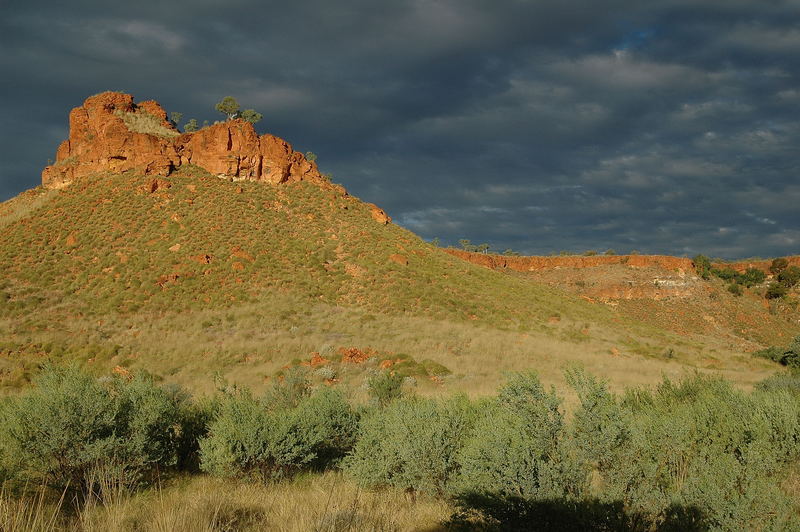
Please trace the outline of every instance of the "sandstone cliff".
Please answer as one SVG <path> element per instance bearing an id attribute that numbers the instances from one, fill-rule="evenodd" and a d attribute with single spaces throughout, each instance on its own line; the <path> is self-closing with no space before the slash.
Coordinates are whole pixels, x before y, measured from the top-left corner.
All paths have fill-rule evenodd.
<path id="1" fill-rule="evenodd" d="M 692 260 L 688 258 L 659 255 L 605 255 L 583 256 L 510 256 L 486 254 L 471 252 L 446 247 L 444 251 L 461 259 L 493 269 L 508 269 L 523 272 L 527 272 L 560 268 L 586 268 L 611 265 L 623 265 L 636 268 L 655 267 L 667 270 L 680 270 L 686 272 L 694 271 Z M 755 268 L 768 273 L 772 260 L 752 260 L 726 263 L 714 262 L 713 266 L 717 268 L 731 268 L 741 273 L 750 268 Z M 790 265 L 800 266 L 800 256 L 785 257 Z"/>
<path id="2" fill-rule="evenodd" d="M 455 249 L 444 249 L 448 253 L 473 263 L 493 269 L 508 269 L 525 272 L 558 268 L 584 268 L 618 264 L 633 267 L 648 267 L 653 266 L 668 270 L 679 270 L 688 271 L 693 270 L 692 259 L 659 255 L 609 255 L 581 256 L 511 256 L 493 255 L 469 252 Z"/>
<path id="3" fill-rule="evenodd" d="M 135 104 L 132 95 L 115 92 L 106 92 L 87 98 L 83 105 L 72 110 L 69 117 L 70 129 L 69 138 L 61 143 L 57 151 L 55 164 L 46 167 L 42 173 L 42 183 L 45 188 L 60 188 L 82 177 L 101 172 L 121 172 L 132 170 L 148 175 L 166 176 L 182 165 L 193 164 L 219 176 L 265 182 L 273 184 L 305 180 L 328 186 L 328 181 L 320 173 L 315 163 L 307 160 L 303 154 L 294 151 L 286 141 L 269 134 L 259 136 L 250 123 L 240 119 L 219 123 L 192 133 L 182 134 L 171 125 L 163 108 L 155 100 Z"/>

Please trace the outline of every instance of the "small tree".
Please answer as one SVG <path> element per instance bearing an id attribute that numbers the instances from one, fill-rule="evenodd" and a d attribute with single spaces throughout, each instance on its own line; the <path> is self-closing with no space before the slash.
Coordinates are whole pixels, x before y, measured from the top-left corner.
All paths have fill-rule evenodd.
<path id="1" fill-rule="evenodd" d="M 194 132 L 198 130 L 199 128 L 197 120 L 194 118 L 192 118 L 185 124 L 184 129 L 185 132 Z"/>
<path id="2" fill-rule="evenodd" d="M 776 299 L 782 297 L 786 295 L 788 291 L 785 285 L 778 283 L 772 282 L 768 287 L 764 296 L 768 299 Z"/>
<path id="3" fill-rule="evenodd" d="M 693 265 L 697 273 L 702 279 L 707 280 L 710 278 L 710 274 L 711 266 L 710 260 L 706 256 L 702 255 L 697 255 L 692 259 Z M 631 256 L 636 253 L 631 252 Z"/>
<path id="4" fill-rule="evenodd" d="M 748 288 L 761 283 L 766 279 L 766 274 L 762 271 L 756 268 L 748 268 L 744 273 L 740 275 L 737 281 L 739 284 L 743 284 Z"/>
<path id="5" fill-rule="evenodd" d="M 778 275 L 785 269 L 788 267 L 788 260 L 785 258 L 775 258 L 772 262 L 769 268 L 770 272 L 774 275 Z"/>
<path id="6" fill-rule="evenodd" d="M 310 151 L 306 151 L 305 156 L 306 160 L 311 163 L 315 162 L 317 159 L 317 155 Z"/>
<path id="7" fill-rule="evenodd" d="M 226 115 L 228 120 L 231 120 L 235 118 L 239 115 L 240 108 L 239 104 L 237 100 L 231 96 L 225 96 L 220 102 L 216 104 L 215 109 L 220 112 Z"/>
<path id="8" fill-rule="evenodd" d="M 254 124 L 260 121 L 264 116 L 260 113 L 259 113 L 252 109 L 246 109 L 240 113 L 240 117 L 246 121 Z"/>
<path id="9" fill-rule="evenodd" d="M 777 277 L 781 284 L 787 288 L 791 288 L 800 282 L 800 267 L 796 266 L 789 266 L 780 272 Z"/>
<path id="10" fill-rule="evenodd" d="M 183 116 L 183 113 L 177 112 L 172 112 L 170 115 L 170 120 L 175 127 L 177 128 Z"/>

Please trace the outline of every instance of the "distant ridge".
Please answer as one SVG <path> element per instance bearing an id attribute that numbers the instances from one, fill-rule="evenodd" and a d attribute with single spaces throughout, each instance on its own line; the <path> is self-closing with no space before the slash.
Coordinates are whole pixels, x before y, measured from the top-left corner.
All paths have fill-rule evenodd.
<path id="1" fill-rule="evenodd" d="M 661 255 L 604 255 L 582 256 L 510 256 L 472 252 L 450 248 L 444 248 L 446 252 L 469 262 L 493 269 L 508 269 L 523 272 L 543 270 L 558 268 L 584 268 L 609 265 L 623 265 L 631 267 L 656 267 L 668 270 L 674 270 L 678 269 L 688 271 L 693 269 L 693 262 L 690 258 Z M 755 268 L 769 274 L 770 260 L 747 260 L 728 262 L 714 262 L 713 266 L 731 268 L 738 272 L 743 272 L 749 268 Z M 786 257 L 788 264 L 800 266 L 800 256 L 791 256 Z"/>

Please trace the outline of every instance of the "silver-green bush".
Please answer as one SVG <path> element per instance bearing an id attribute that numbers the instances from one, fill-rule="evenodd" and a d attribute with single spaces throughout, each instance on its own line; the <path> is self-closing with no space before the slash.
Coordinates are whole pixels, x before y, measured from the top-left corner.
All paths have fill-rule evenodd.
<path id="1" fill-rule="evenodd" d="M 580 460 L 570 441 L 566 439 L 563 416 L 559 409 L 560 401 L 553 390 L 545 391 L 535 373 L 522 373 L 514 376 L 500 389 L 496 399 L 483 404 L 474 428 L 459 457 L 462 467 L 457 487 L 460 495 L 477 494 L 537 500 L 581 496 L 588 487 L 588 468 Z"/>
<path id="2" fill-rule="evenodd" d="M 449 488 L 459 471 L 458 453 L 471 427 L 474 414 L 472 405 L 466 397 L 457 396 L 446 400 L 437 400 L 413 397 L 397 399 L 382 409 L 374 411 L 363 419 L 359 436 L 353 451 L 346 461 L 346 470 L 361 484 L 368 487 L 392 486 L 412 491 L 425 491 L 443 495 Z"/>
<path id="3" fill-rule="evenodd" d="M 113 470 L 128 483 L 134 483 L 157 468 L 170 466 L 176 463 L 176 445 L 180 419 L 180 407 L 175 397 L 155 385 L 150 378 L 140 375 L 131 380 L 113 379 L 103 383 L 73 368 L 47 368 L 35 382 L 35 388 L 5 402 L 0 419 L 2 454 L 19 477 L 28 481 L 45 483 L 57 487 L 86 488 L 93 469 Z"/>
<path id="4" fill-rule="evenodd" d="M 249 476 L 265 481 L 289 475 L 305 468 L 325 466 L 342 456 L 352 446 L 357 423 L 356 417 L 350 406 L 339 393 L 333 390 L 324 389 L 310 396 L 300 399 L 296 406 L 279 405 L 254 398 L 248 391 L 238 391 L 223 398 L 216 416 L 210 426 L 208 435 L 200 441 L 201 469 L 215 475 L 228 477 Z"/>

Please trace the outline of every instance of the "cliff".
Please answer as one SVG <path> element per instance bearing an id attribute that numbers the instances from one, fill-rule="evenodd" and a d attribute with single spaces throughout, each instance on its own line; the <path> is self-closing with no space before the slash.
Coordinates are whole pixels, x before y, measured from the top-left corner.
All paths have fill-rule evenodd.
<path id="1" fill-rule="evenodd" d="M 585 268 L 610 265 L 624 265 L 632 267 L 657 267 L 668 270 L 678 270 L 689 271 L 693 269 L 691 259 L 670 256 L 656 255 L 606 255 L 584 256 L 507 256 L 476 253 L 447 248 L 445 251 L 464 260 L 493 269 L 509 269 L 517 271 L 526 272 L 559 268 Z"/>
<path id="2" fill-rule="evenodd" d="M 168 120 L 165 110 L 155 101 L 135 103 L 132 95 L 116 92 L 105 92 L 86 99 L 82 106 L 73 109 L 69 114 L 70 136 L 58 147 L 55 163 L 42 171 L 42 183 L 45 188 L 59 188 L 85 176 L 101 172 L 120 173 L 131 170 L 147 175 L 167 176 L 182 165 L 193 164 L 219 176 L 278 184 L 293 181 L 313 181 L 329 187 L 328 180 L 321 175 L 315 163 L 308 160 L 283 139 L 268 134 L 258 135 L 250 122 L 239 119 L 219 123 L 192 133 L 180 133 Z"/>

